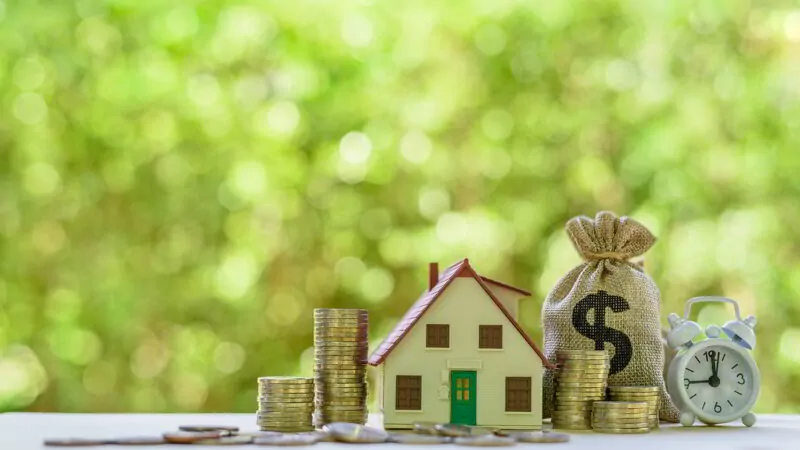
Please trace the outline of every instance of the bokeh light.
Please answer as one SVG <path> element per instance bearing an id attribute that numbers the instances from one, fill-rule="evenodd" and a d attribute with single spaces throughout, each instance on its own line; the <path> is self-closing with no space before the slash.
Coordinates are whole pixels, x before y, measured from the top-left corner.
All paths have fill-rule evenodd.
<path id="1" fill-rule="evenodd" d="M 644 265 L 662 290 L 662 315 L 680 311 L 691 296 L 722 293 L 739 300 L 743 313 L 759 316 L 757 356 L 764 381 L 758 411 L 799 412 L 800 395 L 794 387 L 800 378 L 800 258 L 797 252 L 800 119 L 800 10 L 794 2 L 693 2 L 480 0 L 466 3 L 409 1 L 169 2 L 81 0 L 77 2 L 0 2 L 0 103 L 0 380 L 0 411 L 254 411 L 257 376 L 311 374 L 312 310 L 316 307 L 359 307 L 371 310 L 370 342 L 375 346 L 425 287 L 427 262 L 446 264 L 468 256 L 480 273 L 534 292 L 521 306 L 521 323 L 540 342 L 540 308 L 547 291 L 580 260 L 562 229 L 568 218 L 607 209 L 636 217 L 657 235 L 660 241 L 645 255 Z M 694 312 L 703 325 L 728 320 L 732 311 L 708 306 Z"/>

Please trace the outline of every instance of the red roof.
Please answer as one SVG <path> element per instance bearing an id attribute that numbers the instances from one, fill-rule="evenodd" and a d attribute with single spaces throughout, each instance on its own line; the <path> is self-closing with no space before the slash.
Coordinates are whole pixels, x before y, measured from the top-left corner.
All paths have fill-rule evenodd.
<path id="1" fill-rule="evenodd" d="M 541 360 L 546 367 L 555 368 L 547 360 L 541 351 L 503 305 L 494 295 L 486 284 L 486 280 L 506 287 L 506 285 L 485 279 L 477 274 L 469 264 L 468 259 L 464 259 L 450 266 L 442 273 L 436 286 L 423 294 L 406 313 L 388 336 L 372 354 L 369 359 L 369 364 L 375 366 L 380 365 L 397 345 L 409 332 L 427 310 L 446 289 L 453 280 L 459 277 L 472 277 L 483 289 Z M 508 287 L 519 292 L 519 289 Z"/>
<path id="2" fill-rule="evenodd" d="M 531 292 L 521 289 L 496 280 L 491 279 L 484 276 L 480 276 L 481 279 L 486 282 L 514 291 L 525 296 L 530 296 Z"/>

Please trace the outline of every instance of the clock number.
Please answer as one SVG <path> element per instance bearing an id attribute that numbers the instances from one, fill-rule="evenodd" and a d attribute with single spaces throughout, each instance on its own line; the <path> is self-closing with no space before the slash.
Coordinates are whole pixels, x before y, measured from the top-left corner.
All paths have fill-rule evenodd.
<path id="1" fill-rule="evenodd" d="M 688 378 L 684 378 L 684 385 L 687 391 L 689 388 L 690 384 L 690 380 Z"/>
<path id="2" fill-rule="evenodd" d="M 745 383 L 745 379 L 742 373 L 738 373 L 737 376 L 739 386 L 740 385 L 744 385 Z"/>
<path id="3" fill-rule="evenodd" d="M 720 413 L 722 412 L 722 408 L 721 405 L 718 404 L 718 402 L 715 402 L 714 411 L 716 413 Z"/>
<path id="4" fill-rule="evenodd" d="M 709 360 L 709 352 L 707 351 L 705 352 L 704 353 L 704 354 L 706 362 L 710 361 Z"/>

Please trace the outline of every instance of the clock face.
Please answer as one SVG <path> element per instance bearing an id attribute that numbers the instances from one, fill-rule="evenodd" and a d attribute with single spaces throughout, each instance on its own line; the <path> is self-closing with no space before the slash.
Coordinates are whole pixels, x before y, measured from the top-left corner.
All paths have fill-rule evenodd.
<path id="1" fill-rule="evenodd" d="M 689 356 L 683 375 L 683 388 L 685 389 L 686 399 L 694 405 L 699 413 L 713 420 L 727 421 L 734 417 L 747 412 L 752 405 L 758 392 L 758 375 L 753 373 L 750 361 L 742 351 L 735 350 L 727 346 L 715 345 L 710 345 L 698 349 L 694 354 Z"/>

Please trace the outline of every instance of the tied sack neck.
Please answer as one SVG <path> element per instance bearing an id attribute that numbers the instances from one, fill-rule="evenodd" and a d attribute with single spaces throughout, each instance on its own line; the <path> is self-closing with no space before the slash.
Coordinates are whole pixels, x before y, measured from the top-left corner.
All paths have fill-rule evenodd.
<path id="1" fill-rule="evenodd" d="M 566 225 L 566 230 L 575 248 L 585 260 L 590 261 L 610 260 L 616 262 L 627 261 L 642 255 L 655 243 L 656 239 L 644 225 L 626 216 L 618 217 L 612 212 L 601 211 L 593 219 L 586 216 L 579 216 L 569 220 Z"/>

